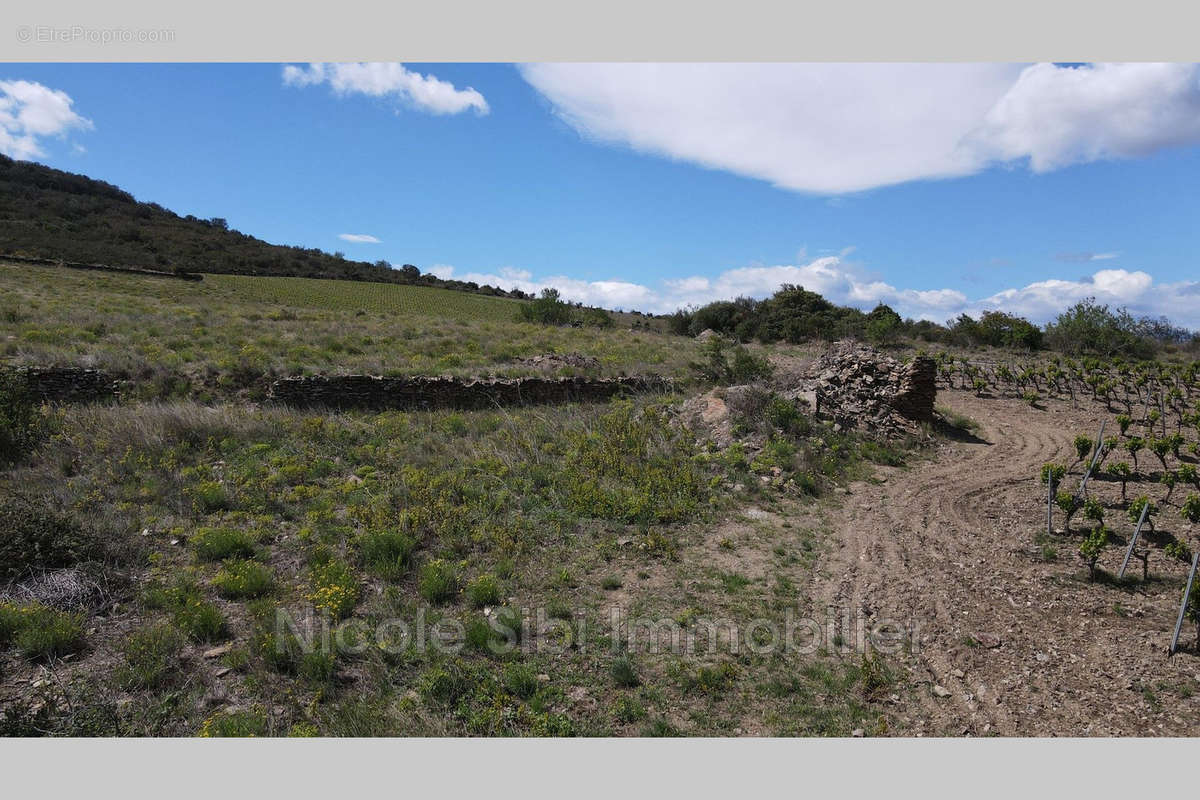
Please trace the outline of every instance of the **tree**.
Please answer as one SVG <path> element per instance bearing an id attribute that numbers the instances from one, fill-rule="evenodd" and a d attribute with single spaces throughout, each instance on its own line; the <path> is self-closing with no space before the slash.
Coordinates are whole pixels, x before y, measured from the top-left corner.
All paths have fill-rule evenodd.
<path id="1" fill-rule="evenodd" d="M 545 325 L 564 325 L 571 321 L 572 313 L 570 305 L 563 301 L 558 290 L 552 287 L 548 287 L 543 289 L 539 298 L 520 307 L 518 318 L 523 321 L 538 323 Z"/>
<path id="2" fill-rule="evenodd" d="M 1123 308 L 1113 313 L 1107 305 L 1098 304 L 1094 298 L 1087 298 L 1063 312 L 1046 328 L 1045 339 L 1050 347 L 1072 355 L 1093 354 L 1105 357 L 1122 356 L 1134 358 L 1148 358 L 1153 356 L 1155 348 L 1152 342 L 1139 334 L 1137 321 Z"/>
<path id="3" fill-rule="evenodd" d="M 866 334 L 868 339 L 877 344 L 884 344 L 892 342 L 898 335 L 903 323 L 902 318 L 890 307 L 881 303 L 867 315 Z"/>

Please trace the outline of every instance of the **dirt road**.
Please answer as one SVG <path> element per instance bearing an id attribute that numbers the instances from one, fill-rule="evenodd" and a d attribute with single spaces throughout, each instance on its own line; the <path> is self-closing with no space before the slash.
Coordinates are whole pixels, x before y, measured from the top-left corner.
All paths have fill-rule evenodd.
<path id="1" fill-rule="evenodd" d="M 1124 586 L 1087 582 L 1087 571 L 1076 554 L 1081 536 L 1054 536 L 1048 551 L 1034 541 L 1045 528 L 1045 500 L 1036 475 L 1043 462 L 1073 460 L 1072 438 L 1080 432 L 1095 432 L 1106 413 L 1102 407 L 1076 409 L 1052 400 L 1047 410 L 1034 410 L 1018 400 L 975 397 L 963 391 L 940 392 L 939 402 L 981 423 L 976 440 L 944 442 L 936 459 L 907 468 L 882 471 L 883 484 L 858 483 L 831 517 L 833 546 L 819 568 L 814 605 L 862 610 L 870 618 L 919 622 L 921 635 L 912 663 L 917 687 L 899 715 L 902 731 L 934 735 L 1192 735 L 1200 733 L 1200 660 L 1194 652 L 1192 625 L 1184 625 L 1185 652 L 1166 657 L 1187 567 L 1156 549 L 1150 557 L 1151 581 Z M 1089 491 L 1106 505 L 1106 523 L 1122 538 L 1133 532 L 1120 503 L 1119 483 L 1095 482 Z M 1160 527 L 1187 534 L 1176 504 L 1162 508 Z M 1116 543 L 1107 549 L 1100 564 L 1115 575 L 1125 550 Z M 1130 484 L 1130 497 L 1144 491 L 1159 500 L 1165 492 L 1158 486 Z M 1075 488 L 1082 468 L 1077 464 L 1065 485 Z M 1140 562 L 1129 570 L 1140 577 Z"/>

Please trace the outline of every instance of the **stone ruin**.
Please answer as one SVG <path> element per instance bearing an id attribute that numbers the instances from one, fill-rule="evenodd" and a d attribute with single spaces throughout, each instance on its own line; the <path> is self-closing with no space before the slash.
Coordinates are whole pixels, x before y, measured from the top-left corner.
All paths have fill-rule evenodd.
<path id="1" fill-rule="evenodd" d="M 785 388 L 780 392 L 786 397 L 807 400 L 816 416 L 831 419 L 843 427 L 863 429 L 888 436 L 909 434 L 919 431 L 918 423 L 934 421 L 936 394 L 936 364 L 931 358 L 920 356 L 904 363 L 869 346 L 850 341 L 837 343 L 810 367 L 808 376 L 802 379 L 799 385 Z"/>
<path id="2" fill-rule="evenodd" d="M 920 423 L 935 419 L 936 369 L 933 359 L 918 357 L 904 363 L 873 348 L 856 342 L 844 341 L 836 344 L 825 354 L 802 369 L 781 374 L 771 381 L 757 384 L 719 388 L 688 400 L 681 409 L 681 419 L 695 431 L 700 432 L 724 449 L 734 441 L 733 419 L 762 414 L 771 393 L 798 402 L 811 416 L 833 422 L 839 429 L 856 429 L 881 438 L 900 438 L 921 433 Z M 742 442 L 751 452 L 762 446 L 762 442 L 747 439 Z"/>

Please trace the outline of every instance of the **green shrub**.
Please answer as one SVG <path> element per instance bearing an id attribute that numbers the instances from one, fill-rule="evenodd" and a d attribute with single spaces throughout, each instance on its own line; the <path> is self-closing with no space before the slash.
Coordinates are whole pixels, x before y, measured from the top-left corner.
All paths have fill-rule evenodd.
<path id="1" fill-rule="evenodd" d="M 23 378 L 11 370 L 0 368 L 0 468 L 14 465 L 28 457 L 37 447 L 44 438 L 47 426 L 45 418 L 28 389 Z"/>
<path id="2" fill-rule="evenodd" d="M 472 676 L 462 666 L 455 663 L 449 663 L 442 666 L 433 667 L 426 671 L 420 681 L 420 694 L 433 706 L 439 708 L 448 708 L 454 706 L 462 698 L 473 690 L 475 683 Z"/>
<path id="3" fill-rule="evenodd" d="M 1176 539 L 1166 544 L 1164 548 L 1164 553 L 1167 557 L 1185 562 L 1190 562 L 1193 554 L 1190 548 L 1185 542 Z"/>
<path id="4" fill-rule="evenodd" d="M 0 615 L 0 638 L 10 639 L 28 659 L 51 659 L 77 652 L 83 648 L 85 641 L 82 616 L 65 612 L 35 603 L 23 605 L 6 604 L 5 609 Z"/>
<path id="5" fill-rule="evenodd" d="M 580 318 L 583 324 L 599 328 L 614 328 L 615 322 L 611 314 L 602 308 L 587 308 L 581 313 Z"/>
<path id="6" fill-rule="evenodd" d="M 336 557 L 323 561 L 319 561 L 311 566 L 309 572 L 309 579 L 311 590 L 307 598 L 316 608 L 326 611 L 337 621 L 349 616 L 359 600 L 359 582 L 348 564 Z"/>
<path id="7" fill-rule="evenodd" d="M 266 718 L 261 712 L 253 711 L 236 711 L 232 712 L 219 712 L 211 716 L 204 721 L 198 735 L 205 738 L 230 737 L 255 737 L 266 736 L 268 729 L 268 723 Z"/>
<path id="8" fill-rule="evenodd" d="M 459 590 L 459 580 L 457 571 L 454 565 L 441 559 L 435 559 L 428 562 L 421 567 L 418 578 L 418 590 L 421 596 L 431 603 L 439 605 L 451 601 Z"/>
<path id="9" fill-rule="evenodd" d="M 159 623 L 145 628 L 131 635 L 127 640 L 123 649 L 125 663 L 118 671 L 118 681 L 122 688 L 128 690 L 158 690 L 169 684 L 176 676 L 180 670 L 179 654 L 184 642 L 182 635 L 171 624 Z"/>
<path id="10" fill-rule="evenodd" d="M 756 356 L 739 344 L 733 351 L 733 359 L 730 370 L 732 381 L 737 384 L 743 384 L 770 377 L 774 370 L 766 356 Z"/>
<path id="11" fill-rule="evenodd" d="M 622 688 L 632 688 L 638 686 L 641 681 L 631 660 L 626 656 L 622 656 L 615 659 L 610 666 L 610 674 L 615 685 Z"/>
<path id="12" fill-rule="evenodd" d="M 296 674 L 303 679 L 311 683 L 320 685 L 332 682 L 336 671 L 336 659 L 333 653 L 315 649 L 311 653 L 301 654 L 296 669 Z"/>
<path id="13" fill-rule="evenodd" d="M 174 624 L 191 639 L 200 642 L 211 642 L 226 638 L 227 626 L 224 616 L 218 606 L 197 596 L 182 599 L 174 608 L 172 613 Z"/>
<path id="14" fill-rule="evenodd" d="M 642 736 L 649 738 L 679 737 L 683 735 L 678 728 L 677 728 L 668 721 L 660 718 L 654 720 L 642 730 Z"/>
<path id="15" fill-rule="evenodd" d="M 572 313 L 570 305 L 563 301 L 558 290 L 548 286 L 542 290 L 540 297 L 534 300 L 522 304 L 519 309 L 517 320 L 545 325 L 566 325 L 571 321 Z"/>
<path id="16" fill-rule="evenodd" d="M 1093 442 L 1089 436 L 1081 434 L 1076 436 L 1073 441 L 1073 446 L 1077 455 L 1076 462 L 1081 461 L 1089 457 L 1093 449 Z"/>
<path id="17" fill-rule="evenodd" d="M 23 617 L 19 606 L 10 602 L 0 601 L 0 647 L 9 645 L 22 625 Z"/>
<path id="18" fill-rule="evenodd" d="M 1139 468 L 1137 455 L 1145 446 L 1145 442 L 1141 437 L 1133 436 L 1127 439 L 1125 443 L 1125 448 L 1133 460 L 1133 466 L 1135 473 Z"/>
<path id="19" fill-rule="evenodd" d="M 1191 484 L 1200 490 L 1200 476 L 1195 465 L 1191 464 L 1181 464 L 1176 471 L 1176 477 L 1179 482 Z"/>
<path id="20" fill-rule="evenodd" d="M 1200 495 L 1191 492 L 1181 506 L 1181 516 L 1193 524 L 1200 524 Z"/>
<path id="21" fill-rule="evenodd" d="M 253 538 L 246 532 L 234 529 L 205 527 L 197 529 L 191 538 L 191 544 L 198 558 L 204 561 L 219 561 L 232 558 L 253 558 L 257 552 Z"/>
<path id="22" fill-rule="evenodd" d="M 788 473 L 792 470 L 797 450 L 795 445 L 789 440 L 779 437 L 771 437 L 760 452 L 751 462 L 751 469 L 759 473 L 766 473 L 775 468 Z"/>
<path id="23" fill-rule="evenodd" d="M 466 593 L 472 605 L 477 608 L 496 605 L 500 602 L 501 596 L 500 584 L 492 574 L 483 574 L 468 584 Z"/>
<path id="24" fill-rule="evenodd" d="M 1146 524 L 1149 526 L 1150 530 L 1154 530 L 1153 515 L 1157 512 L 1157 508 L 1153 503 L 1148 496 L 1143 496 L 1137 498 L 1130 503 L 1127 513 L 1130 521 L 1136 525 L 1141 516 L 1143 508 L 1149 505 L 1149 509 L 1146 513 Z"/>
<path id="25" fill-rule="evenodd" d="M 185 490 L 192 499 L 196 510 L 202 513 L 209 513 L 231 509 L 232 502 L 225 487 L 217 481 L 203 481 Z"/>
<path id="26" fill-rule="evenodd" d="M 806 436 L 811 429 L 811 422 L 798 406 L 796 402 L 777 396 L 773 396 L 766 406 L 766 418 L 771 425 L 790 435 Z"/>
<path id="27" fill-rule="evenodd" d="M 41 502 L 8 492 L 0 505 L 0 584 L 15 579 L 33 570 L 67 567 L 86 561 L 103 558 L 108 554 L 99 537 L 90 530 L 86 530 L 69 517 L 48 507 L 49 501 Z"/>
<path id="28" fill-rule="evenodd" d="M 1108 542 L 1110 532 L 1102 525 L 1097 525 L 1087 536 L 1079 548 L 1079 554 L 1089 568 L 1089 579 L 1094 580 L 1097 570 L 1097 563 L 1099 558 Z"/>
<path id="29" fill-rule="evenodd" d="M 711 336 L 703 345 L 701 351 L 701 360 L 690 365 L 694 374 L 703 381 L 720 385 L 744 384 L 769 377 L 773 371 L 769 361 L 764 357 L 755 356 L 741 344 L 736 344 L 722 336 Z"/>
<path id="30" fill-rule="evenodd" d="M 1063 512 L 1066 518 L 1065 524 L 1065 528 L 1069 533 L 1071 520 L 1075 514 L 1082 506 L 1082 502 L 1078 496 L 1071 492 L 1065 491 L 1061 491 L 1056 494 L 1055 500 L 1057 505 Z"/>
<path id="31" fill-rule="evenodd" d="M 227 599 L 240 600 L 260 597 L 271 592 L 274 587 L 274 575 L 268 567 L 253 561 L 238 559 L 226 561 L 213 580 L 213 584 L 220 596 Z"/>
<path id="32" fill-rule="evenodd" d="M 412 555 L 416 548 L 416 541 L 403 531 L 395 529 L 378 529 L 365 532 L 357 540 L 358 551 L 363 567 L 372 573 L 387 580 L 397 580 L 403 576 L 411 565 Z"/>
<path id="33" fill-rule="evenodd" d="M 685 681 L 685 685 L 691 688 L 697 689 L 707 694 L 717 694 L 729 688 L 738 674 L 738 669 L 734 663 L 725 662 L 718 665 L 710 666 L 703 666 L 698 669 L 694 678 Z"/>
<path id="34" fill-rule="evenodd" d="M 1040 477 L 1041 484 L 1046 484 L 1049 480 L 1053 486 L 1057 486 L 1065 476 L 1067 471 L 1066 466 L 1049 462 L 1041 466 Z"/>
<path id="35" fill-rule="evenodd" d="M 300 671 L 300 666 L 303 659 L 312 652 L 316 652 L 316 648 L 306 647 L 304 642 L 290 630 L 277 631 L 274 626 L 274 614 L 269 614 L 259 621 L 259 628 L 252 642 L 252 650 L 265 661 L 268 666 L 277 672 L 289 675 L 297 675 Z"/>
<path id="36" fill-rule="evenodd" d="M 695 459 L 695 445 L 689 437 L 671 427 L 660 411 L 650 408 L 639 413 L 629 401 L 622 401 L 600 419 L 591 431 L 574 433 L 559 466 L 549 478 L 565 501 L 566 510 L 582 516 L 632 523 L 663 523 L 680 521 L 694 516 L 707 505 L 712 490 Z"/>
<path id="37" fill-rule="evenodd" d="M 516 697 L 527 700 L 535 694 L 540 687 L 536 672 L 528 666 L 523 664 L 510 664 L 505 669 L 503 675 L 503 682 L 504 688 Z"/>
<path id="38" fill-rule="evenodd" d="M 619 697 L 614 708 L 613 714 L 617 721 L 623 723 L 627 724 L 639 721 L 645 718 L 647 713 L 645 705 L 635 697 L 627 695 Z"/>

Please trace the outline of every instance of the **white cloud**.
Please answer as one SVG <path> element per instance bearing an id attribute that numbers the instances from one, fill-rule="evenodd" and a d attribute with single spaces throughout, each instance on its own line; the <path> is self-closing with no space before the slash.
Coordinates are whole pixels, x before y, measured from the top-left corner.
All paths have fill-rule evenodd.
<path id="1" fill-rule="evenodd" d="M 93 127 L 92 122 L 73 111 L 73 99 L 63 91 L 51 89 L 37 82 L 18 80 L 14 81 L 0 81 L 0 151 L 13 158 L 25 160 L 43 156 L 40 139 L 49 136 L 64 136 L 72 130 L 87 130 Z"/>
<path id="2" fill-rule="evenodd" d="M 1119 257 L 1121 253 L 1115 252 L 1061 252 L 1054 255 L 1055 259 L 1061 261 L 1069 263 L 1084 263 L 1096 261 L 1111 260 Z"/>
<path id="3" fill-rule="evenodd" d="M 586 137 L 771 182 L 780 188 L 831 195 L 919 180 L 971 175 L 997 163 L 1027 160 L 1032 170 L 1042 172 L 1085 161 L 1141 156 L 1165 147 L 1200 143 L 1200 72 L 1194 64 L 1106 64 L 1075 68 L 1050 65 L 972 64 L 536 64 L 521 67 L 523 77 L 552 103 L 558 115 Z"/>
<path id="4" fill-rule="evenodd" d="M 365 234 L 361 234 L 341 233 L 337 237 L 344 241 L 355 243 L 368 243 L 377 244 L 382 241 L 373 235 Z"/>
<path id="5" fill-rule="evenodd" d="M 472 109 L 478 114 L 487 114 L 490 109 L 482 94 L 472 88 L 458 89 L 450 82 L 409 70 L 403 64 L 392 62 L 367 62 L 363 63 L 312 63 L 305 66 L 285 65 L 282 71 L 284 85 L 304 87 L 328 83 L 335 93 L 341 95 L 354 93 L 377 97 L 391 97 L 412 108 L 436 114 L 456 114 Z"/>
<path id="6" fill-rule="evenodd" d="M 1087 161 L 1144 156 L 1163 148 L 1200 142 L 1200 74 L 1195 64 L 1101 64 L 1076 69 L 1038 63 L 1025 69 L 1010 90 L 990 110 L 980 128 L 971 134 L 969 146 L 978 146 L 982 158 L 1005 160 L 1028 158 L 1032 171 L 1044 172 Z"/>
<path id="7" fill-rule="evenodd" d="M 977 317 L 985 310 L 1000 310 L 1024 316 L 1040 324 L 1050 320 L 1069 306 L 1089 296 L 1113 306 L 1126 306 L 1136 315 L 1168 316 L 1177 324 L 1200 330 L 1200 280 L 1157 285 L 1147 272 L 1107 269 L 1077 280 L 1051 279 L 973 299 L 960 291 L 946 288 L 922 290 L 902 288 L 866 276 L 857 268 L 832 255 L 801 265 L 752 266 L 725 271 L 712 278 L 697 276 L 663 280 L 655 287 L 624 281 L 584 281 L 560 275 L 535 278 L 529 271 L 505 268 L 495 273 L 472 272 L 460 273 L 451 265 L 437 265 L 429 270 L 438 276 L 536 293 L 549 286 L 557 288 L 567 300 L 616 309 L 637 309 L 654 313 L 671 312 L 678 308 L 742 296 L 762 298 L 775 293 L 783 284 L 794 284 L 819 293 L 834 304 L 854 306 L 866 310 L 884 302 L 906 317 L 943 322 L 965 312 Z"/>

